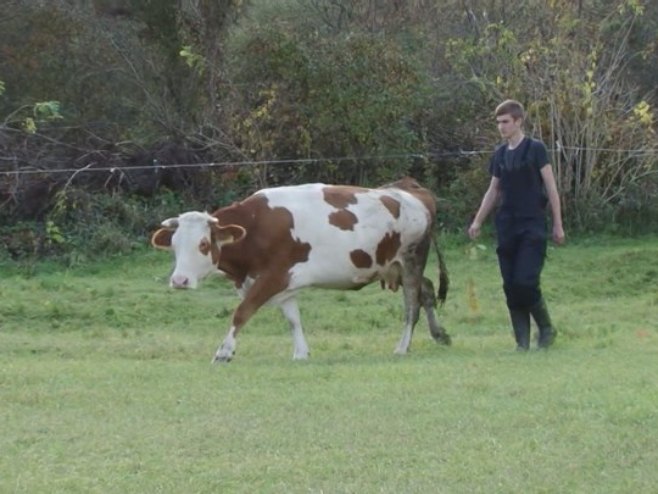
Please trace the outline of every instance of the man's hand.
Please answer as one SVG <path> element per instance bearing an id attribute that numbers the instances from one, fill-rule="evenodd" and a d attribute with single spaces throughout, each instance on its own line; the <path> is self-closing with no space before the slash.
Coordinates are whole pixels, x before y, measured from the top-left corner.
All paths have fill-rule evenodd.
<path id="1" fill-rule="evenodd" d="M 480 207 L 467 231 L 468 235 L 471 240 L 475 240 L 480 234 L 482 224 L 486 219 L 489 213 L 494 207 L 497 202 L 500 195 L 500 179 L 492 175 L 491 181 L 481 203 Z"/>
<path id="2" fill-rule="evenodd" d="M 565 234 L 562 225 L 557 224 L 553 226 L 552 236 L 553 240 L 557 245 L 561 245 L 564 243 L 565 239 Z"/>
<path id="3" fill-rule="evenodd" d="M 481 224 L 478 222 L 474 221 L 468 229 L 468 236 L 469 236 L 471 240 L 475 240 L 480 234 Z"/>

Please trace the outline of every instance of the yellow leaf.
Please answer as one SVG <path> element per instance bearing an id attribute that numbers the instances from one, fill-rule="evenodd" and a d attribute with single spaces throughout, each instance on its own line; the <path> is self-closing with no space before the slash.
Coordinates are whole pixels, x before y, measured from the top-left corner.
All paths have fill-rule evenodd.
<path id="1" fill-rule="evenodd" d="M 26 132 L 30 134 L 35 134 L 37 129 L 36 124 L 33 118 L 30 117 L 26 117 L 23 123 L 23 127 L 25 131 Z"/>

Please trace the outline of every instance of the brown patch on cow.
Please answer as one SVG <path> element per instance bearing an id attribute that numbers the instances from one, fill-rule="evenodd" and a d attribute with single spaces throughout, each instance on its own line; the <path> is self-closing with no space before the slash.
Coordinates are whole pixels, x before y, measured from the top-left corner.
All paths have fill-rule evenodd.
<path id="1" fill-rule="evenodd" d="M 370 268 L 373 263 L 372 257 L 366 252 L 360 249 L 350 251 L 350 258 L 352 262 L 355 267 L 363 269 Z"/>
<path id="2" fill-rule="evenodd" d="M 290 276 L 288 272 L 277 269 L 271 269 L 266 271 L 255 280 L 254 284 L 250 287 L 241 303 L 238 306 L 233 314 L 232 321 L 234 328 L 233 335 L 236 337 L 240 329 L 262 305 L 266 303 L 270 298 L 286 289 L 290 281 Z"/>
<path id="3" fill-rule="evenodd" d="M 328 220 L 330 224 L 342 230 L 354 230 L 354 226 L 358 221 L 357 216 L 346 208 L 351 205 L 357 204 L 358 200 L 356 196 L 357 193 L 367 191 L 367 189 L 349 186 L 327 186 L 322 189 L 324 201 L 338 210 L 330 213 Z"/>
<path id="4" fill-rule="evenodd" d="M 308 261 L 311 248 L 310 243 L 306 242 L 302 242 L 297 239 L 293 241 L 291 236 L 291 242 L 289 245 L 289 253 L 285 259 L 289 264 L 289 268 L 296 264 Z"/>
<path id="5" fill-rule="evenodd" d="M 400 217 L 400 208 L 401 206 L 399 201 L 389 196 L 381 196 L 380 200 L 386 208 L 396 220 Z"/>
<path id="6" fill-rule="evenodd" d="M 218 218 L 220 225 L 238 225 L 246 231 L 245 237 L 239 242 L 223 245 L 219 259 L 218 268 L 222 271 L 240 287 L 247 277 L 256 278 L 267 273 L 271 283 L 278 286 L 285 286 L 290 268 L 296 264 L 308 261 L 311 245 L 292 237 L 291 231 L 294 227 L 294 221 L 291 212 L 282 207 L 270 208 L 267 197 L 261 194 L 255 194 L 242 201 L 216 211 L 213 215 Z"/>
<path id="7" fill-rule="evenodd" d="M 211 250 L 211 241 L 207 238 L 205 237 L 200 241 L 199 246 L 199 250 L 205 257 Z"/>
<path id="8" fill-rule="evenodd" d="M 431 191 L 421 186 L 417 181 L 410 177 L 405 177 L 397 181 L 381 187 L 379 188 L 396 188 L 408 192 L 422 202 L 428 211 L 432 222 L 437 213 L 436 198 Z"/>
<path id="9" fill-rule="evenodd" d="M 358 222 L 358 218 L 351 212 L 345 209 L 343 209 L 333 212 L 329 216 L 329 223 L 334 226 L 342 230 L 354 230 L 354 225 Z"/>
<path id="10" fill-rule="evenodd" d="M 246 231 L 246 235 L 242 241 L 225 245 L 222 249 L 218 268 L 229 276 L 239 288 L 247 277 L 255 280 L 233 315 L 234 336 L 253 314 L 273 296 L 286 289 L 290 281 L 290 270 L 294 265 L 308 261 L 311 249 L 311 245 L 292 236 L 294 221 L 290 211 L 282 207 L 270 208 L 267 197 L 261 194 L 255 194 L 241 202 L 214 212 L 221 225 L 230 224 L 241 226 Z"/>
<path id="11" fill-rule="evenodd" d="M 416 180 L 408 176 L 407 176 L 400 179 L 395 182 L 388 184 L 381 188 L 390 188 L 392 187 L 411 192 L 415 190 L 427 190 L 419 184 Z"/>
<path id="12" fill-rule="evenodd" d="M 357 187 L 345 186 L 328 186 L 323 189 L 323 195 L 325 202 L 337 209 L 345 209 L 351 204 L 356 204 L 358 201 L 356 195 L 358 193 L 367 191 L 367 189 Z"/>
<path id="13" fill-rule="evenodd" d="M 393 259 L 399 251 L 401 244 L 399 232 L 394 232 L 392 233 L 387 233 L 379 243 L 376 250 L 376 260 L 377 264 L 382 266 Z"/>

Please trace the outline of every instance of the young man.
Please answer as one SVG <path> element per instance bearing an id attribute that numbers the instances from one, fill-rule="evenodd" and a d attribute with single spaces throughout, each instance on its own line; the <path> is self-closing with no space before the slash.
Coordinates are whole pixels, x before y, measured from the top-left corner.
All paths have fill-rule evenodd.
<path id="1" fill-rule="evenodd" d="M 542 142 L 525 136 L 523 130 L 524 108 L 517 100 L 506 100 L 496 108 L 495 115 L 498 129 L 505 142 L 496 150 L 489 164 L 489 170 L 492 178 L 476 215 L 468 230 L 469 238 L 474 239 L 479 236 L 482 223 L 501 199 L 495 222 L 498 239 L 497 252 L 504 290 L 518 350 L 528 350 L 530 343 L 530 314 L 539 328 L 538 348 L 547 348 L 553 343 L 555 336 L 547 308 L 540 289 L 540 276 L 546 254 L 547 234 L 545 211 L 547 200 L 550 205 L 552 217 L 552 238 L 558 246 L 564 242 L 565 236 L 562 224 L 560 201 L 552 169 L 548 161 L 546 146 Z"/>

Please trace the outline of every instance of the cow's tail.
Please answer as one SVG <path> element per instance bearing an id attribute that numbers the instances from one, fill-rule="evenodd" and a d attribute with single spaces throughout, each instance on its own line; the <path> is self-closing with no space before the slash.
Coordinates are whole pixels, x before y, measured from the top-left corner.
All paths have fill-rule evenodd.
<path id="1" fill-rule="evenodd" d="M 446 299 L 448 291 L 449 285 L 449 277 L 444 257 L 439 247 L 437 238 L 438 234 L 434 233 L 432 236 L 432 243 L 434 247 L 437 257 L 438 261 L 439 273 L 439 286 L 437 295 L 439 301 L 442 306 Z"/>

